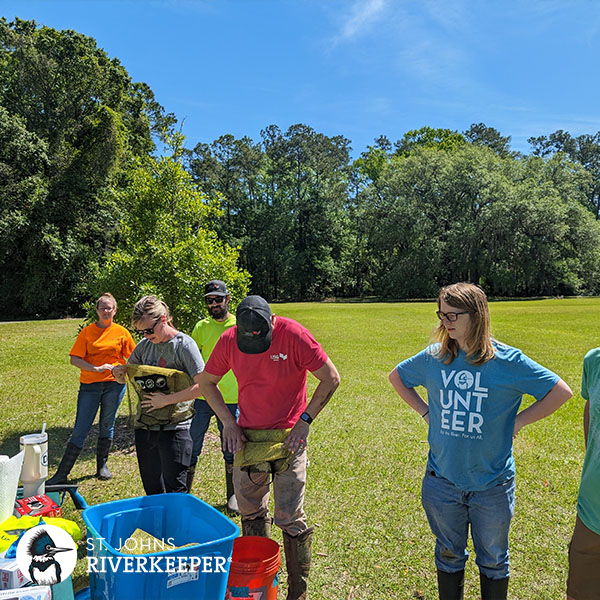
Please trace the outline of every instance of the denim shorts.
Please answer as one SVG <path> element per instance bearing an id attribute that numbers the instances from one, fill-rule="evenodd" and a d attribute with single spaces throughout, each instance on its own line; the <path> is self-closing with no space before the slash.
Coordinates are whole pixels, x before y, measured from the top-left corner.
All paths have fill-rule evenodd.
<path id="1" fill-rule="evenodd" d="M 515 495 L 515 481 L 513 477 L 489 489 L 481 491 L 466 491 L 457 487 L 447 479 L 438 475 L 432 471 L 427 471 L 422 484 L 422 502 L 432 531 L 436 537 L 435 558 L 437 568 L 442 571 L 452 573 L 464 570 L 468 555 L 466 548 L 470 525 L 477 564 L 481 573 L 492 579 L 503 579 L 509 576 L 509 528 L 514 513 Z"/>

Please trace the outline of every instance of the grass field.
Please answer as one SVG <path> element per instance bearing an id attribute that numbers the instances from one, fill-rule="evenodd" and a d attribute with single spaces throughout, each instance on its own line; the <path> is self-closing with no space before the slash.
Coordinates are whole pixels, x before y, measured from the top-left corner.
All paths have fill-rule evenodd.
<path id="1" fill-rule="evenodd" d="M 426 430 L 423 421 L 400 400 L 387 381 L 387 374 L 398 362 L 424 348 L 436 323 L 434 302 L 417 303 L 306 303 L 273 305 L 274 312 L 303 322 L 322 344 L 340 371 L 342 383 L 329 405 L 311 427 L 309 479 L 305 507 L 311 524 L 316 526 L 310 596 L 313 600 L 344 600 L 437 599 L 432 535 L 420 504 L 420 484 L 427 455 Z M 495 302 L 491 304 L 493 336 L 516 347 L 562 376 L 574 391 L 574 398 L 556 414 L 523 430 L 515 442 L 517 469 L 517 505 L 511 533 L 512 576 L 509 597 L 518 600 L 556 600 L 564 598 L 568 545 L 575 516 L 575 505 L 583 456 L 582 401 L 579 395 L 582 359 L 587 350 L 599 344 L 597 318 L 600 313 L 600 298 Z M 79 372 L 68 363 L 68 352 L 77 334 L 78 320 L 0 323 L 0 454 L 15 454 L 20 434 L 38 431 L 46 421 L 50 442 L 50 472 L 54 473 L 74 421 Z M 95 480 L 95 427 L 72 474 L 89 504 L 142 495 L 131 430 L 126 427 L 128 408 L 125 401 L 119 410 L 116 446 L 109 463 L 115 477 L 107 483 Z M 211 504 L 223 509 L 224 478 L 216 428 L 213 424 L 197 471 L 193 493 Z M 479 599 L 477 570 L 472 555 L 467 568 L 465 599 Z M 85 586 L 85 543 L 81 545 L 75 587 Z M 81 516 L 64 503 L 70 516 L 82 524 Z M 278 529 L 273 537 L 282 542 Z"/>

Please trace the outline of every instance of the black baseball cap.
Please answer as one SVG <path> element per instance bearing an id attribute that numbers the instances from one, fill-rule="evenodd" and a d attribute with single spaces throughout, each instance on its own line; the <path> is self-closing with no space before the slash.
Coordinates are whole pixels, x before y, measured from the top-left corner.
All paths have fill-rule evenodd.
<path id="1" fill-rule="evenodd" d="M 265 352 L 270 347 L 272 339 L 272 323 L 271 319 L 272 315 L 269 305 L 262 297 L 255 295 L 246 297 L 238 306 L 236 313 L 237 339 L 237 344 L 240 351 L 249 354 L 259 354 Z"/>
<path id="2" fill-rule="evenodd" d="M 220 280 L 212 280 L 205 285 L 205 296 L 227 296 L 228 292 L 226 284 Z"/>

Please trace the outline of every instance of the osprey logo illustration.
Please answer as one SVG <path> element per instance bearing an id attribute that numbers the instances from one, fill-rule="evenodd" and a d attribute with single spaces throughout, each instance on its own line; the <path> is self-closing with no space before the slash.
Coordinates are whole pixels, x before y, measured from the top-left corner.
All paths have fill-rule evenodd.
<path id="1" fill-rule="evenodd" d="M 59 583 L 71 575 L 74 569 L 77 558 L 76 546 L 70 535 L 60 528 L 52 525 L 38 525 L 25 532 L 17 547 L 17 561 L 19 568 L 24 575 L 34 583 L 38 585 L 53 585 Z"/>

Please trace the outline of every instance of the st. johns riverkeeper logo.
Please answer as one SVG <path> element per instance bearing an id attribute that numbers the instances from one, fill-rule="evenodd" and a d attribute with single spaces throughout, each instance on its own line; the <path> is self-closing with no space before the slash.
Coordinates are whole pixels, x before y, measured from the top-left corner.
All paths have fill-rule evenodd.
<path id="1" fill-rule="evenodd" d="M 16 552 L 17 564 L 23 575 L 37 585 L 54 585 L 68 578 L 74 570 L 77 559 L 77 551 L 75 543 L 67 532 L 56 526 L 44 524 L 33 527 L 25 532 L 19 541 Z"/>

